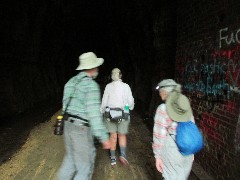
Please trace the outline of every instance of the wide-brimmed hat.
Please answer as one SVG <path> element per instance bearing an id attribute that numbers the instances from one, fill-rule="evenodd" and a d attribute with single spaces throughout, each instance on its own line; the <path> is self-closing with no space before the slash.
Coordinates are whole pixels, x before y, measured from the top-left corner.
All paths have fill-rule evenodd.
<path id="1" fill-rule="evenodd" d="M 171 119 L 178 122 L 185 122 L 191 120 L 192 114 L 192 109 L 189 100 L 186 96 L 179 92 L 173 91 L 168 97 L 166 101 L 167 112 Z"/>
<path id="2" fill-rule="evenodd" d="M 85 53 L 79 56 L 79 65 L 76 69 L 76 70 L 80 70 L 89 69 L 95 68 L 103 64 L 104 60 L 103 58 L 97 58 L 97 56 L 92 52 L 88 52 L 86 53 Z"/>

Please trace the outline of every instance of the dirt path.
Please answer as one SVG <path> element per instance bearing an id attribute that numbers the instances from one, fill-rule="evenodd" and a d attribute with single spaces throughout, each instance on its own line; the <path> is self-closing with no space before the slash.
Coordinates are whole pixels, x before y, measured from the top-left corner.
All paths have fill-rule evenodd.
<path id="1" fill-rule="evenodd" d="M 60 165 L 64 153 L 62 137 L 53 135 L 53 128 L 54 122 L 56 117 L 59 112 L 52 117 L 50 121 L 41 124 L 35 127 L 31 132 L 26 142 L 18 152 L 7 162 L 0 166 L 0 179 L 9 180 L 25 180 L 34 179 L 39 180 L 55 179 L 55 175 L 57 170 Z"/>
<path id="2" fill-rule="evenodd" d="M 93 180 L 132 180 L 136 179 L 143 180 L 153 180 L 162 179 L 160 174 L 155 170 L 154 164 L 154 160 L 151 145 L 152 137 L 151 133 L 147 130 L 146 126 L 142 123 L 141 119 L 136 116 L 133 116 L 131 121 L 130 132 L 128 136 L 128 157 L 130 165 L 127 168 L 121 165 L 119 161 L 117 163 L 117 168 L 111 168 L 109 159 L 107 153 L 101 150 L 98 151 L 95 169 L 93 177 Z"/>
<path id="3" fill-rule="evenodd" d="M 55 119 L 59 112 L 57 112 L 51 119 L 50 121 L 43 123 L 35 127 L 31 132 L 29 137 L 26 142 L 18 152 L 8 161 L 0 166 L 0 179 L 7 180 L 52 180 L 56 179 L 56 172 L 61 164 L 64 153 L 64 149 L 62 136 L 57 136 L 53 135 L 53 127 Z M 100 148 L 98 149 L 94 173 L 93 176 L 93 180 L 132 180 L 136 179 L 143 180 L 158 180 L 162 179 L 160 174 L 155 169 L 153 156 L 151 147 L 152 135 L 143 123 L 141 119 L 135 115 L 132 117 L 132 121 L 128 138 L 128 156 L 130 165 L 127 168 L 122 166 L 118 161 L 116 168 L 112 169 L 109 160 L 108 153 Z"/>

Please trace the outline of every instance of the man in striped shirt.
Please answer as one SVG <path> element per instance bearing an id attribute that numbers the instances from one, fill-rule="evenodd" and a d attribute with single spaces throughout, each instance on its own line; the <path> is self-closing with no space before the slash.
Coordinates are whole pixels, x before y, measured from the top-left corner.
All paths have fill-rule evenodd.
<path id="1" fill-rule="evenodd" d="M 75 179 L 90 180 L 92 176 L 96 153 L 93 141 L 93 136 L 97 137 L 101 142 L 103 146 L 103 149 L 110 149 L 109 137 L 108 133 L 104 125 L 102 120 L 102 116 L 99 110 L 100 108 L 100 91 L 99 86 L 93 79 L 97 77 L 98 71 L 98 67 L 102 64 L 104 60 L 102 58 L 98 58 L 93 52 L 83 53 L 79 58 L 80 64 L 76 70 L 82 70 L 80 73 L 70 79 L 66 84 L 64 88 L 63 105 L 63 112 L 68 114 L 69 118 L 65 121 L 64 130 L 65 154 L 63 162 L 58 174 L 58 180 Z"/>

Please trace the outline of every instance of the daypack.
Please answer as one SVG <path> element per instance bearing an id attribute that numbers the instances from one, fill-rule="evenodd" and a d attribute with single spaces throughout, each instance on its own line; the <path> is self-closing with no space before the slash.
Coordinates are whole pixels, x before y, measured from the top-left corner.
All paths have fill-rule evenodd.
<path id="1" fill-rule="evenodd" d="M 176 131 L 176 139 L 175 141 L 181 154 L 185 156 L 193 154 L 195 154 L 200 151 L 203 147 L 204 146 L 204 142 L 203 137 L 199 129 L 196 124 L 191 121 L 186 121 L 188 122 L 178 122 L 178 125 Z"/>

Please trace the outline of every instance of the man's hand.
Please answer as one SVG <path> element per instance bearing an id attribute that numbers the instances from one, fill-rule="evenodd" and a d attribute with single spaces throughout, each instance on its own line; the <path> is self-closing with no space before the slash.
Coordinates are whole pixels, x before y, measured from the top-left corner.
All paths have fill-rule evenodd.
<path id="1" fill-rule="evenodd" d="M 102 143 L 102 148 L 105 149 L 110 149 L 110 140 L 108 140 Z"/>
<path id="2" fill-rule="evenodd" d="M 159 172 L 163 173 L 163 163 L 161 159 L 160 158 L 156 158 L 156 167 Z"/>

